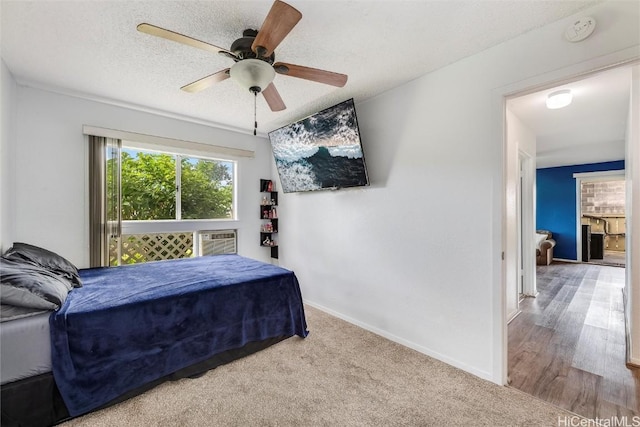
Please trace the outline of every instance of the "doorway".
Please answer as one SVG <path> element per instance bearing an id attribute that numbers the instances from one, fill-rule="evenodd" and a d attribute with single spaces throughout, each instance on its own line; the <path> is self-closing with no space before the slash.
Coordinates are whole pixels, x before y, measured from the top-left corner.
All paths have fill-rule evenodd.
<path id="1" fill-rule="evenodd" d="M 576 212 L 578 213 L 577 222 L 580 228 L 577 241 L 578 253 L 580 261 L 589 263 L 622 267 L 626 266 L 626 182 L 624 178 L 624 170 L 618 171 L 605 171 L 598 173 L 586 173 L 574 174 L 576 181 Z"/>
<path id="2" fill-rule="evenodd" d="M 625 321 L 634 314 L 625 310 L 633 307 L 622 301 L 622 289 L 630 295 L 632 281 L 626 277 L 623 269 L 600 265 L 587 266 L 578 271 L 582 255 L 578 245 L 581 241 L 582 222 L 592 218 L 584 218 L 573 171 L 570 175 L 571 213 L 555 224 L 547 221 L 562 212 L 567 201 L 560 190 L 564 184 L 558 183 L 553 189 L 550 205 L 536 206 L 536 191 L 542 190 L 536 178 L 533 182 L 533 213 L 538 208 L 547 209 L 548 217 L 534 220 L 535 229 L 550 229 L 556 240 L 554 260 L 549 266 L 541 265 L 536 268 L 540 281 L 540 294 L 535 298 L 524 300 L 519 308 L 520 314 L 507 327 L 507 372 L 511 384 L 526 392 L 587 417 L 604 419 L 611 414 L 629 413 L 635 415 L 640 413 L 639 403 L 635 397 L 640 391 L 640 373 L 626 369 L 625 363 L 629 358 L 625 352 Z M 628 167 L 638 167 L 636 158 L 628 158 L 629 136 L 617 142 L 617 150 L 599 151 L 594 144 L 559 146 L 553 146 L 554 138 L 547 134 L 537 132 L 537 121 L 546 118 L 543 112 L 531 119 L 518 113 L 517 96 L 507 100 L 506 110 L 507 124 L 507 162 L 521 162 L 521 157 L 509 156 L 509 144 L 516 144 L 515 151 L 519 148 L 520 139 L 511 138 L 510 127 L 522 127 L 533 132 L 536 146 L 534 161 L 539 169 L 556 168 L 564 174 L 569 170 L 559 170 L 576 164 L 578 174 L 588 165 L 627 159 Z M 626 110 L 622 120 L 629 130 L 640 132 L 631 122 L 629 110 L 632 67 L 627 65 L 566 82 L 561 85 L 521 96 L 527 101 L 544 99 L 549 92 L 577 85 L 581 82 L 610 72 L 617 75 L 627 75 Z M 595 220 L 603 229 L 602 247 L 606 248 L 605 233 L 611 234 L 608 244 L 617 243 L 620 248 L 620 223 L 618 219 L 617 240 L 611 223 L 605 224 L 610 219 L 594 214 Z M 522 218 L 517 218 L 518 252 L 524 253 L 524 248 L 533 246 L 533 234 L 526 233 L 521 229 Z M 601 349 L 586 342 L 606 343 L 607 339 L 618 344 L 617 348 L 605 344 Z M 525 215 L 522 198 L 515 201 L 518 216 Z M 617 321 L 616 328 L 608 329 L 602 322 L 603 318 Z M 605 301 L 614 302 L 619 311 L 610 305 L 607 312 L 604 308 Z M 617 402 L 605 393 L 613 393 L 623 397 Z M 556 115 L 556 130 L 564 125 Z M 630 193 L 624 202 L 627 206 L 633 202 Z M 577 394 L 582 395 L 580 403 L 571 399 Z M 524 186 L 518 178 L 518 187 L 522 186 L 520 195 L 524 194 Z M 626 260 L 631 259 L 631 250 L 624 255 Z M 597 360 L 608 360 L 608 367 Z M 597 384 L 607 384 L 608 390 L 604 389 Z M 573 353 L 559 353 L 571 349 Z M 581 120 L 582 126 L 590 122 Z M 566 132 L 562 137 L 569 140 Z M 519 280 L 515 285 L 520 289 Z"/>

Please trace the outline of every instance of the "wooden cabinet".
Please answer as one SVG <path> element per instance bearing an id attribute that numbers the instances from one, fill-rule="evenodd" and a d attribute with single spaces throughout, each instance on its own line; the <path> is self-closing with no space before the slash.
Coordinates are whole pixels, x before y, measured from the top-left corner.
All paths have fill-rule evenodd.
<path id="1" fill-rule="evenodd" d="M 260 191 L 262 195 L 262 199 L 260 203 L 260 217 L 262 221 L 260 232 L 260 245 L 264 247 L 269 247 L 271 251 L 271 258 L 278 259 L 278 245 L 276 236 L 278 232 L 278 215 L 277 211 L 278 201 L 278 193 L 275 189 L 275 186 L 272 180 L 260 179 Z"/>

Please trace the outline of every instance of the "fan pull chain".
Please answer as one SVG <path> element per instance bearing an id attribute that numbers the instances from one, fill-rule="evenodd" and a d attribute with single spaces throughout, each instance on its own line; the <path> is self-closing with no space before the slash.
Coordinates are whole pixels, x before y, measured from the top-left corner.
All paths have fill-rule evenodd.
<path id="1" fill-rule="evenodd" d="M 253 133 L 255 137 L 257 133 L 257 91 L 255 91 L 254 94 L 254 131 Z"/>

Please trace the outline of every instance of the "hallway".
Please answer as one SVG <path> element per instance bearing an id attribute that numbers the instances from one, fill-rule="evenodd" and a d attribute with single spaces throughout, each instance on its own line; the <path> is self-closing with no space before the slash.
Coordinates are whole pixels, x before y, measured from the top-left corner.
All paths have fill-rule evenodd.
<path id="1" fill-rule="evenodd" d="M 525 298 L 520 305 L 522 312 L 508 325 L 510 386 L 588 418 L 607 418 L 640 415 L 640 369 L 629 370 L 625 365 L 625 328 L 623 314 L 623 290 L 625 278 L 625 268 L 597 265 L 553 262 L 550 266 L 537 266 L 537 282 L 539 294 L 536 298 Z"/>

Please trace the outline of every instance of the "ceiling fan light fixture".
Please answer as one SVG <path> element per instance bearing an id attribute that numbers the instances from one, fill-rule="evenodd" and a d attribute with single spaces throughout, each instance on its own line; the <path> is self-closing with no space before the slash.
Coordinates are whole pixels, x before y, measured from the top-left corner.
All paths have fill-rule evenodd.
<path id="1" fill-rule="evenodd" d="M 546 105 L 548 109 L 559 109 L 568 106 L 572 101 L 572 92 L 568 89 L 563 89 L 565 90 L 560 90 L 553 92 L 549 94 L 546 101 Z"/>
<path id="2" fill-rule="evenodd" d="M 269 63 L 258 59 L 251 58 L 242 60 L 234 64 L 230 70 L 230 77 L 242 87 L 252 92 L 259 92 L 265 89 L 273 80 L 275 76 L 275 71 Z"/>

